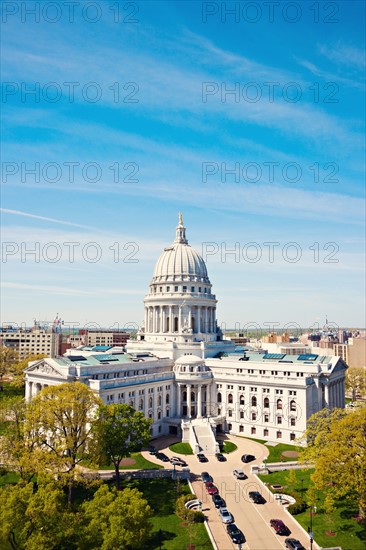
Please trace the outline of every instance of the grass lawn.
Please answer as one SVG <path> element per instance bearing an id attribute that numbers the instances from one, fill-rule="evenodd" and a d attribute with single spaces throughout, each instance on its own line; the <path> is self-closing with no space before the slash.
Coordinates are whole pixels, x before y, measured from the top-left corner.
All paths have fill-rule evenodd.
<path id="1" fill-rule="evenodd" d="M 0 469 L 0 487 L 2 487 L 8 484 L 17 484 L 20 478 L 18 474 L 14 472 L 10 472 L 4 469 Z"/>
<path id="2" fill-rule="evenodd" d="M 267 462 L 295 461 L 298 459 L 296 458 L 283 456 L 281 460 L 282 451 L 297 451 L 299 448 L 295 445 L 280 443 L 274 446 L 270 446 L 266 445 L 269 452 L 269 454 L 267 458 Z M 252 438 L 248 438 L 242 437 L 245 439 L 255 441 L 264 445 L 268 442 L 268 441 L 259 439 Z M 238 436 L 241 437 L 243 436 Z"/>
<path id="3" fill-rule="evenodd" d="M 237 450 L 237 445 L 229 441 L 224 441 L 223 446 L 223 453 L 230 453 L 236 450 Z"/>
<path id="4" fill-rule="evenodd" d="M 333 547 L 338 546 L 345 550 L 361 550 L 365 549 L 366 535 L 364 527 L 352 517 L 357 515 L 358 509 L 357 503 L 343 499 L 336 502 L 336 509 L 330 519 L 323 511 L 323 497 L 320 491 L 317 501 L 317 512 L 313 516 L 313 529 L 315 541 L 322 547 Z M 289 472 L 274 472 L 268 475 L 262 475 L 258 476 L 262 481 L 271 485 L 278 484 L 284 487 L 283 491 L 286 493 L 286 484 L 290 493 L 297 492 L 301 493 L 302 485 L 301 479 L 303 479 L 303 497 L 306 501 L 306 491 L 311 483 L 310 476 L 314 471 L 311 469 L 303 470 L 295 470 L 297 481 L 295 486 L 290 487 L 286 480 Z M 302 525 L 307 532 L 310 521 L 310 511 L 309 509 L 304 512 L 293 517 Z M 337 535 L 331 536 L 324 534 L 328 531 L 334 531 Z"/>
<path id="5" fill-rule="evenodd" d="M 190 541 L 189 530 L 189 525 L 182 525 L 182 521 L 175 513 L 175 503 L 177 495 L 176 483 L 169 479 L 158 479 L 156 480 L 132 480 L 128 482 L 123 482 L 123 487 L 127 487 L 136 488 L 144 494 L 154 512 L 152 520 L 153 528 L 152 536 L 144 550 L 156 550 L 161 548 L 161 550 L 185 550 Z M 212 550 L 212 546 L 207 534 L 206 530 L 203 524 L 193 524 L 191 528 L 192 543 L 196 550 Z M 189 494 L 190 490 L 186 483 L 180 483 L 180 494 Z"/>
<path id="6" fill-rule="evenodd" d="M 193 455 L 194 454 L 192 449 L 189 443 L 178 442 L 168 447 L 173 452 L 177 454 L 189 455 Z"/>
<path id="7" fill-rule="evenodd" d="M 25 393 L 25 392 L 24 388 L 17 388 L 13 387 L 9 382 L 2 381 L 4 382 L 0 382 L 0 388 L 2 385 L 2 391 L 0 391 L 0 400 L 9 397 L 14 397 L 18 396 L 20 397 L 24 397 Z"/>
<path id="8" fill-rule="evenodd" d="M 126 466 L 121 465 L 120 469 L 123 470 L 146 469 L 160 469 L 164 467 L 149 461 L 142 456 L 140 452 L 135 452 L 137 453 L 132 453 L 130 458 L 135 459 L 135 464 Z M 100 470 L 114 470 L 114 464 L 108 464 L 106 465 L 99 465 L 98 468 Z M 82 465 L 86 467 L 90 467 L 87 461 L 82 461 Z M 94 470 L 94 465 L 93 468 Z"/>

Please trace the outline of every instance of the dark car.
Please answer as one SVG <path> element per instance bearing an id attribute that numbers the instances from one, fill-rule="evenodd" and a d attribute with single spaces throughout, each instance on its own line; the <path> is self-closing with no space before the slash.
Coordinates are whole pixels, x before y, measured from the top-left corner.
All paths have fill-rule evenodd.
<path id="1" fill-rule="evenodd" d="M 245 542 L 245 538 L 241 530 L 234 524 L 229 524 L 231 525 L 227 525 L 227 532 L 231 539 L 234 544 L 242 544 Z"/>
<path id="2" fill-rule="evenodd" d="M 266 503 L 266 501 L 262 495 L 257 491 L 251 491 L 250 493 L 249 491 L 249 496 L 252 501 L 257 504 L 262 504 Z"/>
<path id="3" fill-rule="evenodd" d="M 254 460 L 255 460 L 255 456 L 248 454 L 244 454 L 241 458 L 241 459 L 244 463 L 248 463 Z"/>
<path id="4" fill-rule="evenodd" d="M 208 460 L 206 456 L 204 454 L 200 453 L 196 455 L 198 456 L 197 457 L 199 461 L 199 462 L 204 463 L 204 462 L 208 462 Z"/>
<path id="5" fill-rule="evenodd" d="M 204 483 L 211 482 L 213 482 L 213 479 L 211 475 L 207 472 L 202 472 L 201 474 L 201 478 Z"/>
<path id="6" fill-rule="evenodd" d="M 289 538 L 285 539 L 285 547 L 291 550 L 305 550 L 304 546 L 296 539 L 292 538 Z"/>
<path id="7" fill-rule="evenodd" d="M 157 452 L 159 453 L 156 453 L 156 458 L 158 458 L 158 459 L 163 461 L 164 462 L 170 462 L 170 461 L 167 455 L 161 452 Z"/>
<path id="8" fill-rule="evenodd" d="M 212 500 L 216 508 L 219 508 L 226 507 L 226 503 L 224 499 L 217 493 L 213 495 L 212 496 Z"/>
<path id="9" fill-rule="evenodd" d="M 217 453 L 216 456 L 216 457 L 219 462 L 223 462 L 227 460 L 225 456 L 221 453 Z"/>
<path id="10" fill-rule="evenodd" d="M 148 448 L 150 455 L 156 455 L 157 453 L 157 449 L 153 446 L 149 446 L 149 450 Z"/>
<path id="11" fill-rule="evenodd" d="M 271 527 L 273 527 L 277 535 L 289 535 L 290 533 L 290 531 L 288 527 L 284 524 L 282 520 L 275 519 L 271 519 L 270 522 Z"/>

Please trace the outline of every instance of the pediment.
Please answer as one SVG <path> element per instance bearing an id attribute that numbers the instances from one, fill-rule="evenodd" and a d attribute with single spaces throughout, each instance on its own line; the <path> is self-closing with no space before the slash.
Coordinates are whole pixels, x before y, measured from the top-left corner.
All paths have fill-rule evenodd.
<path id="1" fill-rule="evenodd" d="M 63 373 L 58 370 L 45 361 L 41 360 L 31 365 L 24 370 L 28 374 L 32 373 L 37 374 L 45 374 L 49 376 L 54 376 L 54 377 L 67 379 L 67 376 Z"/>

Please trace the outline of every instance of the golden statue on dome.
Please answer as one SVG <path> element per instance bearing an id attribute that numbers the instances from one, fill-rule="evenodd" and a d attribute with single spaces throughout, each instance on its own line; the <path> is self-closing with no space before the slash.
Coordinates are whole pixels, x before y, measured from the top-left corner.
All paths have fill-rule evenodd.
<path id="1" fill-rule="evenodd" d="M 183 225 L 182 212 L 179 212 L 179 224 L 182 225 Z"/>

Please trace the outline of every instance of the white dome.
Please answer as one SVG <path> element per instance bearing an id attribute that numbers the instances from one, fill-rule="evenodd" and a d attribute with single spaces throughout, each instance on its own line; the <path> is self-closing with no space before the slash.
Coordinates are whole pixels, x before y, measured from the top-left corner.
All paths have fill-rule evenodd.
<path id="1" fill-rule="evenodd" d="M 197 363 L 204 363 L 204 359 L 196 355 L 187 355 L 181 357 L 176 360 L 176 364 L 183 365 L 185 365 Z"/>
<path id="2" fill-rule="evenodd" d="M 189 245 L 185 235 L 185 228 L 181 216 L 176 231 L 176 238 L 172 245 L 165 248 L 163 252 L 158 259 L 154 270 L 152 283 L 159 283 L 167 281 L 175 282 L 176 281 L 183 281 L 200 282 L 210 284 L 205 263 L 202 257 Z"/>

